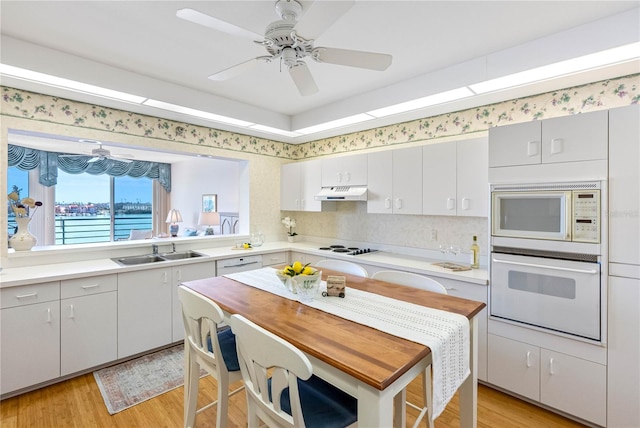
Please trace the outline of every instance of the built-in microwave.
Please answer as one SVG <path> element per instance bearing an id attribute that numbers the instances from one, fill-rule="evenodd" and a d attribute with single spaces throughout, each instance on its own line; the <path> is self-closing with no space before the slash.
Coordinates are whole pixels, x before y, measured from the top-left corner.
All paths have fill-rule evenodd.
<path id="1" fill-rule="evenodd" d="M 600 198 L 601 182 L 582 182 L 578 183 L 564 183 L 501 185 L 491 186 L 492 207 L 491 228 L 493 237 L 500 237 L 551 240 L 590 243 L 600 243 L 601 226 L 601 202 Z"/>

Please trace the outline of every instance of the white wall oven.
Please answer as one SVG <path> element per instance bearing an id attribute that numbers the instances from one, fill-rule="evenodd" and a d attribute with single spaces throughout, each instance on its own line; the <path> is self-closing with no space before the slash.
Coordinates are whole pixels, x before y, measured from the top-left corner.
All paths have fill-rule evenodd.
<path id="1" fill-rule="evenodd" d="M 606 293 L 603 287 L 603 231 L 602 223 L 604 183 L 597 182 L 498 185 L 492 186 L 490 286 L 490 314 L 492 318 L 523 325 L 591 342 L 605 342 L 605 323 Z"/>

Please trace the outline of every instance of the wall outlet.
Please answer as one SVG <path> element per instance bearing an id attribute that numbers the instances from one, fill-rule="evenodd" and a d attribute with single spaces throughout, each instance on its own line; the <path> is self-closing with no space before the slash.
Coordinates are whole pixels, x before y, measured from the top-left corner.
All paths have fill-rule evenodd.
<path id="1" fill-rule="evenodd" d="M 437 241 L 438 239 L 437 235 L 438 235 L 437 231 L 436 229 L 432 229 L 431 232 L 431 240 L 433 241 Z"/>

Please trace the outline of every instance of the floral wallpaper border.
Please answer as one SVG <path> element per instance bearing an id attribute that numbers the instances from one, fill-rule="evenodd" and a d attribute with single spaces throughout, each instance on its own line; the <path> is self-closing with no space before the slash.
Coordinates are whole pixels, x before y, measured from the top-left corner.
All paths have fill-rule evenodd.
<path id="1" fill-rule="evenodd" d="M 158 139 L 173 142 L 295 160 L 381 147 L 425 141 L 445 137 L 484 131 L 493 126 L 508 123 L 516 123 L 624 106 L 640 102 L 640 73 L 628 76 L 611 79 L 479 107 L 338 136 L 296 145 L 144 115 L 7 87 L 1 86 L 0 115 L 10 116 L 77 127 Z"/>

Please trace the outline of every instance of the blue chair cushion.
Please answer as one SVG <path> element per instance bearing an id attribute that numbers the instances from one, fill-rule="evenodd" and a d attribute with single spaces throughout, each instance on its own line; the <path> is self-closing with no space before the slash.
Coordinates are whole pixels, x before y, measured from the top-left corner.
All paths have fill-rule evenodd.
<path id="1" fill-rule="evenodd" d="M 236 339 L 230 328 L 225 328 L 218 331 L 218 339 L 221 350 L 223 360 L 229 372 L 239 371 L 240 367 L 237 354 L 236 343 Z M 207 336 L 207 346 L 209 351 L 213 353 L 211 338 Z"/>
<path id="2" fill-rule="evenodd" d="M 298 379 L 298 386 L 304 422 L 307 427 L 318 427 L 325 428 L 345 427 L 354 423 L 357 421 L 357 399 L 314 375 L 313 375 L 306 381 Z M 283 391 L 281 406 L 286 413 L 291 414 L 291 408 L 288 388 Z"/>

